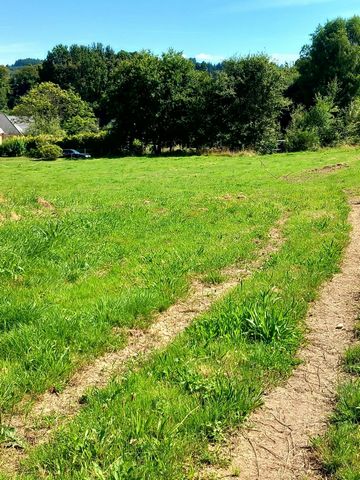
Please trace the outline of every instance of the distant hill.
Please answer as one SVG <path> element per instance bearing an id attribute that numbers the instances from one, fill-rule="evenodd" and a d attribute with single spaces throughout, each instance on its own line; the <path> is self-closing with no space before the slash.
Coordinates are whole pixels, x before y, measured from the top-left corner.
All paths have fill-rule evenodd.
<path id="1" fill-rule="evenodd" d="M 16 69 L 21 68 L 25 66 L 37 65 L 42 63 L 42 60 L 33 58 L 26 58 L 24 59 L 20 59 L 16 60 L 14 64 L 9 66 L 10 69 Z"/>

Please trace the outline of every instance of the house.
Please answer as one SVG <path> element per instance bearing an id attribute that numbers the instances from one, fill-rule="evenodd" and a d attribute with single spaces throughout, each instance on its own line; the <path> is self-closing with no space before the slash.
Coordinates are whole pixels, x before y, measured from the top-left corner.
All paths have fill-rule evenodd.
<path id="1" fill-rule="evenodd" d="M 0 143 L 5 139 L 9 137 L 25 135 L 28 131 L 32 121 L 28 119 L 29 118 L 12 116 L 0 112 Z"/>

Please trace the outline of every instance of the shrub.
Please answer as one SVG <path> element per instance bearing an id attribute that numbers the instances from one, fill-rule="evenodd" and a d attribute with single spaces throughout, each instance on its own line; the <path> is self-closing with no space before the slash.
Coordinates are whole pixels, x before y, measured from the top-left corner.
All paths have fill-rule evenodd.
<path id="1" fill-rule="evenodd" d="M 305 130 L 294 128 L 290 128 L 286 134 L 285 139 L 285 149 L 291 152 L 298 151 L 315 150 L 320 147 L 320 139 L 318 133 L 315 129 L 305 129 Z"/>
<path id="2" fill-rule="evenodd" d="M 50 144 L 43 144 L 38 147 L 34 149 L 31 151 L 31 155 L 35 158 L 46 160 L 55 160 L 61 156 L 62 154 L 62 150 L 58 145 Z"/>
<path id="3" fill-rule="evenodd" d="M 343 112 L 342 119 L 342 123 L 344 126 L 345 133 L 344 136 L 346 141 L 353 144 L 358 144 L 360 141 L 360 98 L 355 98 Z"/>
<path id="4" fill-rule="evenodd" d="M 26 155 L 27 151 L 26 146 L 26 142 L 24 138 L 20 137 L 21 138 L 15 137 L 4 141 L 4 142 L 0 147 L 0 156 L 13 157 L 17 157 Z"/>
<path id="5" fill-rule="evenodd" d="M 285 146 L 286 150 L 291 151 L 314 150 L 321 146 L 323 147 L 338 144 L 341 138 L 341 123 L 339 117 L 339 110 L 334 103 L 335 93 L 337 88 L 336 84 L 330 84 L 328 88 L 329 91 L 327 96 L 316 95 L 314 105 L 307 110 L 300 106 L 293 111 L 290 125 L 286 133 L 285 140 Z"/>
<path id="6" fill-rule="evenodd" d="M 130 149 L 130 153 L 133 155 L 140 156 L 144 154 L 144 148 L 143 144 L 140 140 L 136 139 L 134 140 L 133 141 Z"/>
<path id="7" fill-rule="evenodd" d="M 61 136 L 42 134 L 43 135 L 30 136 L 26 136 L 25 139 L 27 151 L 29 152 L 34 149 L 36 149 L 45 144 L 58 144 L 62 141 L 64 137 L 62 136 Z"/>

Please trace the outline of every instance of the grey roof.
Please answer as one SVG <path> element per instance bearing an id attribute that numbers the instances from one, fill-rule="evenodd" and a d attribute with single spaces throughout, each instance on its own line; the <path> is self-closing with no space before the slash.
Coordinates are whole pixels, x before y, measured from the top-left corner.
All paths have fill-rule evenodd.
<path id="1" fill-rule="evenodd" d="M 4 113 L 0 113 L 0 129 L 7 135 L 25 135 L 30 126 L 31 120 L 23 117 L 9 116 Z"/>
<path id="2" fill-rule="evenodd" d="M 32 122 L 32 120 L 26 117 L 8 116 L 9 119 L 22 134 L 26 134 Z"/>

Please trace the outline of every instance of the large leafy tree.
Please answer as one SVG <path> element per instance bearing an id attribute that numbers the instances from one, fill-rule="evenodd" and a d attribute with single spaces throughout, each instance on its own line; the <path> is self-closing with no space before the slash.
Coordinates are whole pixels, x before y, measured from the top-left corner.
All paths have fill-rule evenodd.
<path id="1" fill-rule="evenodd" d="M 355 16 L 347 20 L 340 18 L 327 22 L 324 26 L 319 26 L 312 36 L 311 44 L 303 47 L 300 57 L 296 65 L 299 71 L 299 77 L 291 90 L 291 94 L 296 102 L 311 105 L 315 100 L 315 95 L 319 93 L 325 95 L 330 83 L 336 80 L 339 86 L 335 103 L 342 107 L 348 105 L 354 97 L 360 94 L 360 16 Z"/>
<path id="2" fill-rule="evenodd" d="M 163 146 L 170 147 L 177 145 L 190 145 L 194 140 L 201 122 L 200 114 L 203 110 L 202 99 L 203 88 L 206 84 L 206 80 L 208 74 L 196 70 L 194 64 L 189 60 L 184 58 L 183 54 L 170 49 L 168 52 L 163 54 L 160 60 L 159 71 L 160 69 L 160 95 L 157 144 L 159 151 Z"/>
<path id="3" fill-rule="evenodd" d="M 225 130 L 220 132 L 229 146 L 233 148 L 252 148 L 265 151 L 275 149 L 279 133 L 279 120 L 284 108 L 288 103 L 284 96 L 287 83 L 286 78 L 281 69 L 265 55 L 252 55 L 244 58 L 234 58 L 224 62 L 224 73 L 218 78 L 216 87 L 218 104 L 214 111 L 220 115 L 219 125 Z"/>
<path id="4" fill-rule="evenodd" d="M 13 108 L 20 98 L 26 94 L 32 88 L 40 82 L 39 73 L 39 65 L 29 65 L 18 69 L 13 72 L 10 81 L 9 107 Z"/>
<path id="5" fill-rule="evenodd" d="M 204 98 L 201 92 L 210 76 L 206 72 L 196 71 L 193 62 L 184 58 L 181 53 L 171 50 L 159 57 L 145 51 L 137 53 L 122 61 L 114 73 L 108 98 L 108 109 L 116 124 L 117 131 L 126 143 L 131 144 L 135 138 L 147 145 L 151 144 L 155 152 L 160 153 L 163 147 L 172 147 L 176 145 L 187 145 L 198 143 L 203 134 L 199 129 L 202 121 L 202 115 L 204 108 Z"/>
<path id="6" fill-rule="evenodd" d="M 14 114 L 31 117 L 33 121 L 31 129 L 33 134 L 59 134 L 63 133 L 74 134 L 82 132 L 89 132 L 97 130 L 97 121 L 91 108 L 86 102 L 81 99 L 79 95 L 72 91 L 63 90 L 59 86 L 49 82 L 45 82 L 36 86 L 23 96 L 14 110 Z"/>
<path id="7" fill-rule="evenodd" d="M 109 46 L 105 47 L 101 44 L 94 44 L 90 46 L 76 45 L 69 46 L 59 45 L 53 48 L 48 54 L 40 70 L 40 75 L 41 81 L 50 82 L 57 84 L 64 89 L 72 89 L 81 96 L 82 99 L 88 102 L 92 105 L 96 112 L 102 114 L 101 101 L 109 86 L 110 73 L 118 63 L 124 54 L 116 54 Z"/>
<path id="8" fill-rule="evenodd" d="M 145 144 L 156 142 L 160 109 L 161 87 L 160 59 L 147 51 L 142 51 L 135 54 L 131 57 L 122 61 L 113 73 L 107 96 L 107 110 L 109 117 L 113 119 L 115 123 L 115 129 L 119 138 L 123 143 L 131 145 L 136 138 Z"/>

